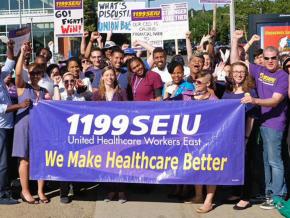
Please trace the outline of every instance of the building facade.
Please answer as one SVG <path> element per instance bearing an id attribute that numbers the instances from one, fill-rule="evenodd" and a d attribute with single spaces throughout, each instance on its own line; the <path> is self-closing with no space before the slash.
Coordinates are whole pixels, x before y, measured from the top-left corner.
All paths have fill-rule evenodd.
<path id="1" fill-rule="evenodd" d="M 32 32 L 31 39 L 33 47 L 35 53 L 39 48 L 43 47 L 47 47 L 48 42 L 53 41 L 57 49 L 58 40 L 54 39 L 53 25 L 54 13 L 54 6 L 53 4 L 54 0 L 1 0 L 0 5 L 0 35 L 8 36 L 9 31 L 21 27 L 28 25 L 32 25 Z M 6 45 L 0 42 L 0 62 L 5 61 Z"/>

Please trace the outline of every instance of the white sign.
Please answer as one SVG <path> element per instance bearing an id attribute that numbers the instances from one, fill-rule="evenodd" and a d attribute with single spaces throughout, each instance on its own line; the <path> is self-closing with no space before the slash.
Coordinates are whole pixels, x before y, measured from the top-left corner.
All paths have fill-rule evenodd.
<path id="1" fill-rule="evenodd" d="M 163 47 L 163 43 L 162 36 L 163 35 L 161 25 L 162 27 L 162 15 L 161 8 L 157 8 L 155 9 L 152 8 L 148 9 L 144 9 L 132 10 L 131 37 L 131 44 L 133 48 L 134 42 L 138 40 L 146 42 L 155 47 Z"/>
<path id="2" fill-rule="evenodd" d="M 98 32 L 104 33 L 112 31 L 114 33 L 131 33 L 131 9 L 145 8 L 145 2 L 98 2 Z"/>
<path id="3" fill-rule="evenodd" d="M 163 23 L 162 27 L 163 31 L 163 40 L 178 39 L 185 39 L 186 32 L 187 32 L 189 28 L 188 15 L 188 6 L 186 2 L 184 3 L 163 4 L 161 5 L 162 13 L 162 17 Z"/>
<path id="4" fill-rule="evenodd" d="M 17 56 L 18 52 L 19 52 L 21 47 L 24 42 L 30 41 L 30 35 L 31 31 L 30 28 L 26 27 L 23 28 L 9 31 L 9 39 L 11 39 L 15 42 L 14 47 L 14 56 Z"/>
<path id="5" fill-rule="evenodd" d="M 54 33 L 56 37 L 80 37 L 83 35 L 84 29 L 83 6 L 83 0 L 76 0 L 72 1 L 62 0 L 55 0 L 54 21 Z"/>

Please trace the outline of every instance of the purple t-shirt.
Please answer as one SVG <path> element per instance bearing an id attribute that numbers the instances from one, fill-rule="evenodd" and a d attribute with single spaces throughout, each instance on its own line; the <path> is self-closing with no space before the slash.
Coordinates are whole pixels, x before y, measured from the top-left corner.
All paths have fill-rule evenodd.
<path id="1" fill-rule="evenodd" d="M 258 94 L 260 99 L 264 99 L 271 98 L 274 93 L 278 93 L 282 94 L 285 98 L 278 106 L 274 108 L 270 107 L 261 107 L 261 118 L 262 126 L 274 129 L 280 131 L 284 131 L 286 124 L 287 101 L 288 91 L 288 74 L 284 71 L 280 69 L 273 73 L 266 68 L 265 67 L 253 64 L 250 64 L 250 74 L 254 77 Z"/>

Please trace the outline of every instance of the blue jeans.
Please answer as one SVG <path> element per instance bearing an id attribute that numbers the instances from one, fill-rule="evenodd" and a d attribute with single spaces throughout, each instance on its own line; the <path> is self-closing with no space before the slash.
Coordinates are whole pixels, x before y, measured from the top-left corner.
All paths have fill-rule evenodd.
<path id="1" fill-rule="evenodd" d="M 283 131 L 279 131 L 274 129 L 262 126 L 260 128 L 263 141 L 263 157 L 265 174 L 266 196 L 272 197 L 273 196 L 284 196 L 287 192 L 287 190 L 284 175 L 284 167 L 282 159 L 282 145 Z"/>
<path id="2" fill-rule="evenodd" d="M 7 142 L 7 130 L 5 129 L 0 128 L 0 198 L 5 194 L 8 188 L 8 158 L 7 149 L 8 151 Z"/>

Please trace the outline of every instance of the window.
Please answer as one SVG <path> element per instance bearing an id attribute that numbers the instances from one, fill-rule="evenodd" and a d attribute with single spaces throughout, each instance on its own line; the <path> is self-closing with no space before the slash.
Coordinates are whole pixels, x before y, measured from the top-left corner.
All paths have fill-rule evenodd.
<path id="1" fill-rule="evenodd" d="M 8 0 L 1 0 L 0 9 L 1 10 L 9 10 L 9 7 Z"/>
<path id="2" fill-rule="evenodd" d="M 30 8 L 33 9 L 37 9 L 41 8 L 42 10 L 43 6 L 43 0 L 30 0 Z"/>

